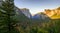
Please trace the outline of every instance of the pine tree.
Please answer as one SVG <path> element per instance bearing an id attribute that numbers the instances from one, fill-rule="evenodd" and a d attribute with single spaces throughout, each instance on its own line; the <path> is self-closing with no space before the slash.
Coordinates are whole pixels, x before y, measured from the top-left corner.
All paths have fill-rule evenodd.
<path id="1" fill-rule="evenodd" d="M 13 25 L 17 24 L 16 23 L 16 22 L 13 18 L 14 15 L 15 17 L 14 5 L 14 0 L 6 0 L 2 2 L 2 6 L 0 8 L 0 33 L 17 33 L 19 32 L 15 29 Z"/>

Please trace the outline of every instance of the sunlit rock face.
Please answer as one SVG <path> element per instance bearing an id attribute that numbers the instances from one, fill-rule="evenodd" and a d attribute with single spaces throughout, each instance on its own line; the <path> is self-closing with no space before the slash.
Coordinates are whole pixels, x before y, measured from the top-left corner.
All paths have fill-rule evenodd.
<path id="1" fill-rule="evenodd" d="M 42 12 L 40 12 L 33 16 L 34 19 L 40 19 L 42 20 L 45 19 L 43 20 L 48 19 L 50 18 L 51 19 L 60 18 L 60 7 L 53 9 L 45 9 L 44 12 L 40 13 Z"/>
<path id="2" fill-rule="evenodd" d="M 24 15 L 28 17 L 29 18 L 31 18 L 31 13 L 30 15 L 29 9 L 25 8 L 21 8 L 23 9 L 20 9 Z"/>
<path id="3" fill-rule="evenodd" d="M 60 7 L 58 7 L 58 8 L 50 10 L 51 9 L 47 9 L 43 10 L 46 11 L 44 13 L 48 16 L 50 17 L 54 15 L 55 14 L 60 15 Z"/>
<path id="4" fill-rule="evenodd" d="M 60 14 L 60 8 L 59 6 L 56 10 L 55 8 L 56 13 L 59 14 Z"/>
<path id="5" fill-rule="evenodd" d="M 45 12 L 44 13 L 48 16 L 50 17 L 51 16 L 55 14 L 55 10 L 45 9 Z"/>

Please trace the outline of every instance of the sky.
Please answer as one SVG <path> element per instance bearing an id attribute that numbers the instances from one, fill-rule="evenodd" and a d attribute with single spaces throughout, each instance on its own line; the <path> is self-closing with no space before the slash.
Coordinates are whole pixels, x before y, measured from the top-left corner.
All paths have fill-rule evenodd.
<path id="1" fill-rule="evenodd" d="M 16 7 L 17 6 L 19 8 L 28 8 L 29 9 L 31 14 L 35 14 L 39 12 L 43 12 L 45 8 L 46 9 L 52 9 L 60 6 L 60 0 L 15 0 L 14 2 Z"/>

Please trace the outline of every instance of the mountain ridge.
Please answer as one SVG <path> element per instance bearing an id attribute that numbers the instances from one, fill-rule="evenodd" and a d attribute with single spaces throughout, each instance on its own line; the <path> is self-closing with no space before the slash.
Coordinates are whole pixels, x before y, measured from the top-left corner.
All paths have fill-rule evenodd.
<path id="1" fill-rule="evenodd" d="M 44 12 L 40 12 L 34 15 L 33 17 L 42 13 L 46 14 L 49 18 L 54 19 L 59 19 L 60 17 L 60 7 L 53 9 L 45 9 Z"/>

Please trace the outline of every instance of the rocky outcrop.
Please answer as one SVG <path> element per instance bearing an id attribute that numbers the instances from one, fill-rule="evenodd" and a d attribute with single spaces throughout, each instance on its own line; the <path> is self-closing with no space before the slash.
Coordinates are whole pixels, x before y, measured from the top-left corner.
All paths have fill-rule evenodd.
<path id="1" fill-rule="evenodd" d="M 58 7 L 58 8 L 50 10 L 51 9 L 45 9 L 45 12 L 44 13 L 50 17 L 54 15 L 55 14 L 60 15 L 60 7 Z"/>
<path id="2" fill-rule="evenodd" d="M 45 9 L 44 12 L 40 12 L 33 16 L 33 18 L 38 19 L 44 20 L 49 18 L 52 19 L 56 19 L 60 18 L 60 7 L 53 9 Z"/>
<path id="3" fill-rule="evenodd" d="M 32 17 L 30 11 L 29 13 L 29 9 L 25 8 L 20 9 L 16 7 L 15 6 L 15 10 L 17 14 L 24 14 L 26 17 L 31 18 Z"/>
<path id="4" fill-rule="evenodd" d="M 40 21 L 40 22 L 45 21 L 49 21 L 50 19 L 45 13 L 41 12 L 33 16 L 33 20 Z"/>
<path id="5" fill-rule="evenodd" d="M 29 18 L 31 18 L 31 12 L 30 14 L 29 9 L 25 8 L 21 8 L 23 9 L 20 9 L 23 14 Z"/>

